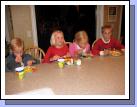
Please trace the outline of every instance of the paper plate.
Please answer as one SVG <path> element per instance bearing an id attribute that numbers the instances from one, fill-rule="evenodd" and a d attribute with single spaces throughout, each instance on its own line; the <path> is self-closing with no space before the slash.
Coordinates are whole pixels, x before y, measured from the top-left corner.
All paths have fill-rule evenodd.
<path id="1" fill-rule="evenodd" d="M 19 72 L 23 70 L 25 68 L 23 67 L 19 67 L 15 68 L 16 69 L 14 70 Z"/>
<path id="2" fill-rule="evenodd" d="M 123 54 L 119 51 L 112 51 L 111 54 L 113 56 L 121 56 Z"/>
<path id="3" fill-rule="evenodd" d="M 58 59 L 59 62 L 64 62 L 66 60 L 64 59 Z"/>

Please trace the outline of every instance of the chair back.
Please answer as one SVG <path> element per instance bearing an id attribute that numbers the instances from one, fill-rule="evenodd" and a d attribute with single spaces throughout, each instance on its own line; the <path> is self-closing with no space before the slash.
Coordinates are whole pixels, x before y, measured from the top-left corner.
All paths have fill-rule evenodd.
<path id="1" fill-rule="evenodd" d="M 43 50 L 41 48 L 37 47 L 31 47 L 33 48 L 29 48 L 25 49 L 25 53 L 28 54 L 29 54 L 34 58 L 40 61 L 41 64 L 43 57 L 44 59 L 45 54 Z"/>
<path id="2" fill-rule="evenodd" d="M 98 39 L 96 39 L 92 44 L 92 48 L 93 48 Z"/>
<path id="3" fill-rule="evenodd" d="M 65 43 L 69 48 L 69 45 L 73 42 L 65 42 Z"/>

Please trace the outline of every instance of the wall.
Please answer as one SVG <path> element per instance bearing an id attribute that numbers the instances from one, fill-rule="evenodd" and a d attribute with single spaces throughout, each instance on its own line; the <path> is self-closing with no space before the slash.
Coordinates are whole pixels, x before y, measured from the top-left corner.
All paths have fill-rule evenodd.
<path id="1" fill-rule="evenodd" d="M 5 8 L 5 34 L 6 40 L 9 44 L 11 40 L 12 39 L 14 34 L 13 33 L 13 28 L 11 18 L 10 10 L 9 6 L 6 5 Z"/>
<path id="2" fill-rule="evenodd" d="M 100 38 L 102 36 L 101 29 L 101 28 L 104 24 L 104 5 L 97 5 L 96 14 L 96 39 Z"/>
<path id="3" fill-rule="evenodd" d="M 109 6 L 107 5 L 105 5 L 104 8 L 104 26 L 106 24 L 110 24 L 113 28 L 113 35 L 116 39 L 120 39 L 121 27 L 121 19 L 122 15 L 121 17 L 122 13 L 122 6 L 119 5 L 119 7 L 117 4 L 116 8 L 117 6 L 117 16 L 115 21 L 113 22 L 109 22 L 108 17 L 108 10 Z M 112 6 L 112 5 L 111 4 L 111 6 Z"/>
<path id="4" fill-rule="evenodd" d="M 13 25 L 14 37 L 20 37 L 23 41 L 24 39 L 24 46 L 25 48 L 32 47 L 34 45 L 32 33 L 32 27 L 31 14 L 31 10 L 30 6 L 20 5 L 15 6 L 17 5 L 12 5 L 10 6 L 11 12 L 12 21 Z"/>

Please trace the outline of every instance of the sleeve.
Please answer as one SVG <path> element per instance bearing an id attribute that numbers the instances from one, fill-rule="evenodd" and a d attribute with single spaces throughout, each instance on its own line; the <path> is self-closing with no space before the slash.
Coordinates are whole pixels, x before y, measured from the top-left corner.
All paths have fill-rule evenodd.
<path id="1" fill-rule="evenodd" d="M 50 47 L 49 47 L 46 53 L 43 61 L 41 62 L 44 63 L 49 63 L 50 62 L 50 58 L 53 56 L 51 56 L 52 52 L 52 48 Z"/>
<path id="2" fill-rule="evenodd" d="M 5 71 L 12 71 L 13 65 L 12 64 L 14 63 L 10 63 L 11 61 L 9 57 L 10 56 L 8 56 L 5 61 Z"/>
<path id="3" fill-rule="evenodd" d="M 86 47 L 86 51 L 87 53 L 90 52 L 90 44 L 88 43 Z"/>
<path id="4" fill-rule="evenodd" d="M 69 52 L 72 57 L 73 57 L 76 50 L 74 44 L 72 42 L 69 47 Z"/>
<path id="5" fill-rule="evenodd" d="M 113 39 L 115 48 L 118 49 L 125 49 L 124 45 L 121 44 L 120 41 L 119 41 L 115 39 Z"/>
<path id="6" fill-rule="evenodd" d="M 100 43 L 99 39 L 94 45 L 91 50 L 91 53 L 94 55 L 99 55 L 100 53 L 100 48 L 99 50 Z"/>
<path id="7" fill-rule="evenodd" d="M 66 48 L 66 55 L 69 51 L 69 49 L 67 45 L 66 46 L 65 50 Z"/>
<path id="8" fill-rule="evenodd" d="M 14 58 L 10 55 L 6 58 L 5 63 L 5 71 L 14 71 L 15 68 L 21 66 L 19 63 L 16 63 Z"/>
<path id="9" fill-rule="evenodd" d="M 27 66 L 27 61 L 32 60 L 33 60 L 32 56 L 28 54 L 24 54 L 23 56 L 23 60 L 24 66 Z"/>
<path id="10" fill-rule="evenodd" d="M 29 54 L 25 54 L 24 56 L 24 60 L 25 66 L 27 65 L 27 61 L 32 60 L 34 60 L 33 65 L 38 64 L 41 62 L 39 60 L 34 58 L 30 55 Z"/>

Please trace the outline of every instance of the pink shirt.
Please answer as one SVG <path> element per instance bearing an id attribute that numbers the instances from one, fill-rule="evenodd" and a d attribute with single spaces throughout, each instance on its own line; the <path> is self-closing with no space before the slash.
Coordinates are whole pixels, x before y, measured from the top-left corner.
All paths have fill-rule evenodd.
<path id="1" fill-rule="evenodd" d="M 69 47 L 69 52 L 72 57 L 74 56 L 75 52 L 79 50 L 80 49 L 81 49 L 78 44 L 77 45 L 74 41 L 74 43 L 71 43 Z M 90 46 L 88 42 L 84 50 L 82 51 L 85 53 L 90 52 Z"/>

